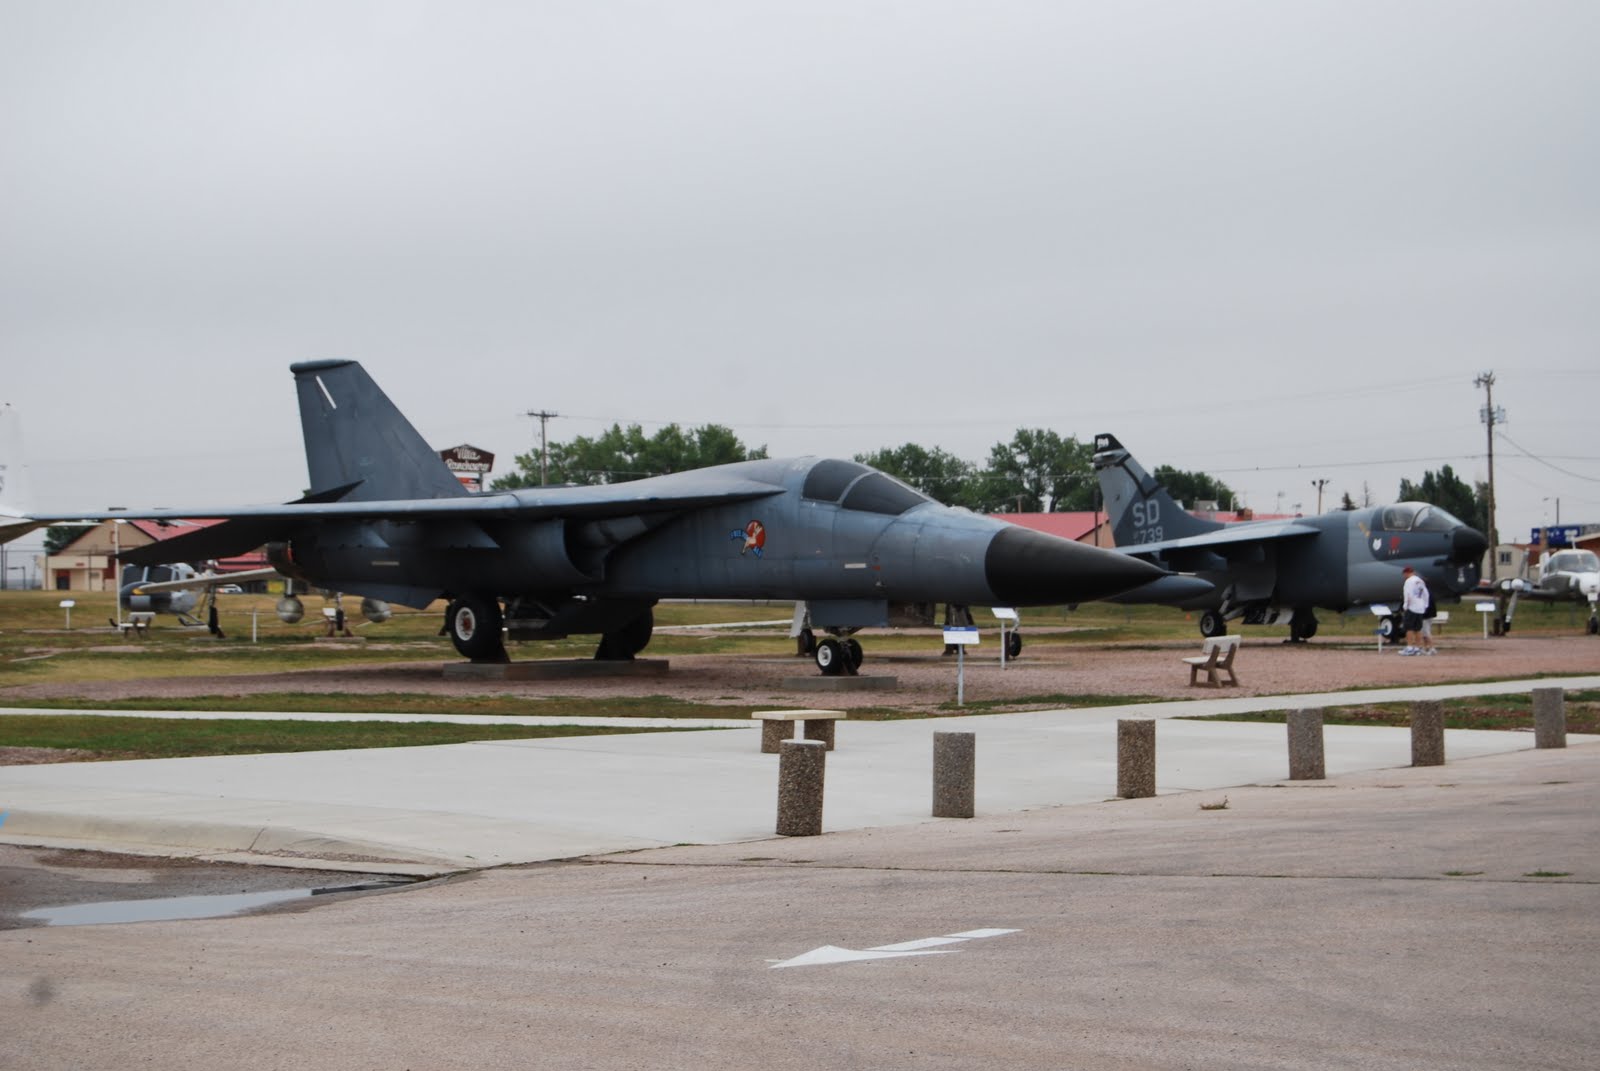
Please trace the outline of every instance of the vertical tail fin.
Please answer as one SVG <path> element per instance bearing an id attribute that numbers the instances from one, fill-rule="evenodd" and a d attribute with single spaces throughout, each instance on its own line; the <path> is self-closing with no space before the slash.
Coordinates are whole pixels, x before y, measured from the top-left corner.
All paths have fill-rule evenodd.
<path id="1" fill-rule="evenodd" d="M 6 542 L 40 526 L 26 519 L 26 515 L 33 507 L 28 469 L 24 459 L 20 419 L 12 407 L 8 404 L 0 406 L 0 542 Z"/>
<path id="2" fill-rule="evenodd" d="M 1097 473 L 1105 508 L 1110 518 L 1115 546 L 1125 547 L 1202 534 L 1224 527 L 1221 522 L 1202 520 L 1185 511 L 1155 479 L 1148 475 L 1112 434 L 1096 434 L 1092 464 Z"/>
<path id="3" fill-rule="evenodd" d="M 357 361 L 327 360 L 293 364 L 291 370 L 295 376 L 312 496 L 355 484 L 341 500 L 356 501 L 454 497 L 469 494 L 439 457 Z"/>

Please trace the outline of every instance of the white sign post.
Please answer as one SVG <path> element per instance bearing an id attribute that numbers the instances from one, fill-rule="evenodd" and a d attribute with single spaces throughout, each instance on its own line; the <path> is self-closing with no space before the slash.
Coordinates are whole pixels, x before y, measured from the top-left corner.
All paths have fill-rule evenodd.
<path id="1" fill-rule="evenodd" d="M 59 606 L 65 610 L 65 630 L 71 631 L 71 611 L 75 604 L 75 600 L 71 599 L 64 599 L 60 601 Z"/>
<path id="2" fill-rule="evenodd" d="M 1009 622 L 1013 631 L 1019 626 L 1019 616 L 1016 610 L 1011 608 L 995 607 L 990 610 L 1000 623 L 1000 660 L 1002 671 L 1006 666 L 1008 649 L 1007 634 L 1007 626 Z"/>
<path id="3" fill-rule="evenodd" d="M 955 645 L 958 653 L 958 706 L 964 705 L 964 649 L 966 645 L 975 645 L 979 643 L 979 635 L 977 626 L 950 626 L 943 629 L 943 642 L 948 645 Z"/>
<path id="4" fill-rule="evenodd" d="M 1496 608 L 1496 603 L 1492 601 L 1481 601 L 1475 604 L 1475 610 L 1482 615 L 1483 629 L 1483 639 L 1489 638 L 1489 616 L 1495 612 Z"/>
<path id="5" fill-rule="evenodd" d="M 1377 651 L 1381 654 L 1385 638 L 1382 628 L 1383 619 L 1390 617 L 1391 611 L 1390 606 L 1383 604 L 1372 604 L 1369 608 L 1379 622 L 1379 626 L 1376 631 L 1377 635 Z"/>

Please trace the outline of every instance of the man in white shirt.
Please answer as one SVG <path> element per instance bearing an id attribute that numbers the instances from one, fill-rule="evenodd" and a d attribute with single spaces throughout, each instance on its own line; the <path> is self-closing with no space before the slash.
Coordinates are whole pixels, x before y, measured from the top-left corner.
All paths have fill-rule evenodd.
<path id="1" fill-rule="evenodd" d="M 1406 656 L 1435 653 L 1430 640 L 1423 636 L 1423 624 L 1429 601 L 1427 585 L 1411 566 L 1406 566 L 1403 571 L 1404 576 L 1402 605 L 1403 621 L 1407 646 L 1398 653 Z"/>

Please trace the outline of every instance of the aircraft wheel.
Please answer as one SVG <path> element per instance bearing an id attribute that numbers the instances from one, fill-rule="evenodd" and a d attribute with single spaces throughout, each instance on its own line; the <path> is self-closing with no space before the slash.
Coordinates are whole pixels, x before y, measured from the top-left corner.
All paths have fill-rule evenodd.
<path id="1" fill-rule="evenodd" d="M 1594 635 L 1600 634 L 1600 619 L 1592 617 L 1588 620 L 1587 627 L 1587 634 Z"/>
<path id="2" fill-rule="evenodd" d="M 814 632 L 809 628 L 803 628 L 796 637 L 797 645 L 796 657 L 811 657 L 815 654 L 817 643 Z"/>
<path id="3" fill-rule="evenodd" d="M 1223 615 L 1215 611 L 1208 610 L 1201 615 L 1199 625 L 1202 636 L 1209 638 L 1226 634 L 1227 630 L 1226 620 Z"/>
<path id="4" fill-rule="evenodd" d="M 1290 629 L 1291 640 L 1300 641 L 1308 640 L 1314 636 L 1318 630 L 1318 620 L 1309 612 L 1298 612 L 1291 618 Z"/>
<path id="5" fill-rule="evenodd" d="M 1399 628 L 1393 616 L 1380 618 L 1377 627 L 1378 635 L 1386 642 L 1396 642 L 1395 637 L 1399 632 Z"/>
<path id="6" fill-rule="evenodd" d="M 474 662 L 503 662 L 507 660 L 502 632 L 503 619 L 498 600 L 481 596 L 466 596 L 450 604 L 448 615 L 448 626 L 452 642 L 460 654 Z"/>
<path id="7" fill-rule="evenodd" d="M 852 637 L 841 642 L 848 657 L 848 671 L 853 674 L 859 669 L 864 657 L 864 652 L 861 644 Z"/>
<path id="8" fill-rule="evenodd" d="M 829 638 L 818 642 L 814 655 L 815 663 L 825 676 L 837 676 L 844 672 L 847 656 L 839 640 Z"/>
<path id="9" fill-rule="evenodd" d="M 653 634 L 653 612 L 648 610 L 622 628 L 603 635 L 595 655 L 595 660 L 608 661 L 628 661 L 647 646 Z"/>
<path id="10" fill-rule="evenodd" d="M 1020 656 L 1023 646 L 1023 640 L 1019 632 L 1012 632 L 1007 640 L 1006 652 L 1008 658 L 1015 659 Z"/>

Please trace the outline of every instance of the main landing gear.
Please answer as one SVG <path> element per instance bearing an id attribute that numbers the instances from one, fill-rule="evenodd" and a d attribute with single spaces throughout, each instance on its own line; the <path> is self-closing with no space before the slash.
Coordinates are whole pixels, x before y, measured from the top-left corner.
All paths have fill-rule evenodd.
<path id="1" fill-rule="evenodd" d="M 864 656 L 863 648 L 857 640 L 841 632 L 835 632 L 819 640 L 811 627 L 804 627 L 796 636 L 796 653 L 798 657 L 811 657 L 824 676 L 857 675 Z"/>
<path id="2" fill-rule="evenodd" d="M 825 676 L 857 675 L 864 656 L 861 644 L 853 638 L 847 637 L 841 638 L 829 637 L 816 643 L 813 656 L 816 664 Z"/>
<path id="3" fill-rule="evenodd" d="M 445 629 L 457 651 L 463 656 L 476 663 L 504 663 L 509 661 L 503 637 L 503 616 L 498 600 L 491 597 L 467 595 L 453 601 L 447 606 Z"/>

